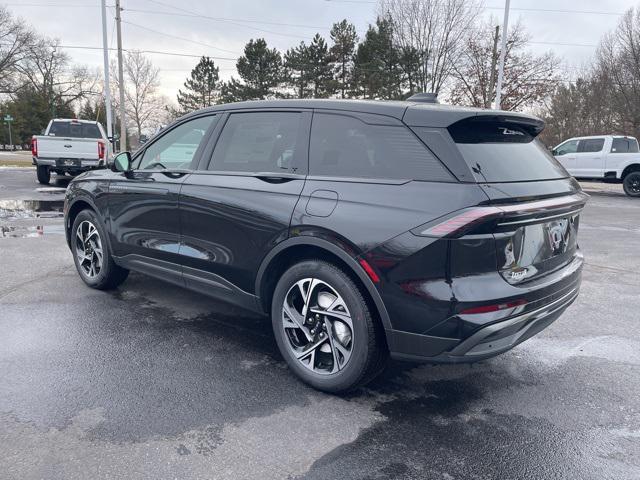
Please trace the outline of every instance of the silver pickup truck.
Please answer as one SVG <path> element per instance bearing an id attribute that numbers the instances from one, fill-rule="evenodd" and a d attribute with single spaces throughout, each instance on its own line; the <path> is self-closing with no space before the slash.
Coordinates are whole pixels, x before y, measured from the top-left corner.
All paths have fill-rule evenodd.
<path id="1" fill-rule="evenodd" d="M 53 119 L 49 123 L 43 135 L 33 136 L 32 141 L 32 152 L 33 164 L 37 166 L 37 180 L 44 185 L 49 183 L 51 173 L 76 175 L 87 170 L 98 168 L 105 164 L 109 154 L 109 141 L 100 122 L 72 119 Z"/>

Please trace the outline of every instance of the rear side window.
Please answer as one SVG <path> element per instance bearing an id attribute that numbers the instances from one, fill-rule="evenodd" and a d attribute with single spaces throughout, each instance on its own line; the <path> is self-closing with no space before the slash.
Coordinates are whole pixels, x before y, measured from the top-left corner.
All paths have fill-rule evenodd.
<path id="1" fill-rule="evenodd" d="M 215 148 L 209 170 L 220 171 L 255 173 L 264 172 L 293 172 L 300 171 L 299 167 L 301 162 L 303 145 L 301 140 L 304 136 L 300 112 L 253 112 L 231 114 L 223 129 Z"/>
<path id="2" fill-rule="evenodd" d="M 103 138 L 99 128 L 96 124 L 92 124 L 68 121 L 54 121 L 49 130 L 48 135 L 69 138 L 87 138 L 98 139 Z"/>
<path id="3" fill-rule="evenodd" d="M 638 143 L 636 139 L 630 138 L 614 138 L 612 144 L 611 153 L 638 153 Z"/>
<path id="4" fill-rule="evenodd" d="M 604 138 L 597 138 L 595 139 L 586 139 L 580 140 L 577 152 L 580 153 L 593 153 L 602 151 L 604 144 Z"/>
<path id="5" fill-rule="evenodd" d="M 339 177 L 353 177 L 383 179 L 397 179 L 435 181 L 452 181 L 453 178 L 434 155 L 404 126 L 370 125 L 357 118 L 344 115 L 315 113 L 313 117 L 310 145 L 310 174 L 318 176 Z"/>
<path id="6" fill-rule="evenodd" d="M 455 123 L 448 129 L 458 149 L 478 182 L 501 182 L 532 181 L 565 178 L 570 175 L 551 154 L 548 149 L 535 138 L 538 132 L 535 126 L 524 124 L 520 126 L 517 122 L 479 121 L 467 119 Z"/>

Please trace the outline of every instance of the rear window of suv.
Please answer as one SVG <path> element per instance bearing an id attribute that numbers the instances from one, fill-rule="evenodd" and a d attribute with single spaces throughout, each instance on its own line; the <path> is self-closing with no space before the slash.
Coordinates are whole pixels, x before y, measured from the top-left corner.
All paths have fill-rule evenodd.
<path id="1" fill-rule="evenodd" d="M 448 129 L 459 151 L 478 182 L 501 182 L 532 181 L 564 178 L 569 177 L 568 173 L 541 142 L 535 138 L 536 132 L 532 132 L 530 126 L 525 125 L 521 126 L 512 122 L 506 123 L 490 121 L 478 121 L 471 119 L 466 119 L 453 124 Z"/>
<path id="2" fill-rule="evenodd" d="M 98 139 L 102 138 L 100 130 L 96 124 L 76 122 L 66 121 L 54 121 L 49 129 L 48 135 L 69 138 L 87 138 Z"/>
<path id="3" fill-rule="evenodd" d="M 314 113 L 312 125 L 309 156 L 310 160 L 310 174 L 318 176 L 401 180 L 444 181 L 453 181 L 453 177 L 433 154 L 404 125 L 377 125 L 366 123 L 360 119 L 349 115 Z"/>

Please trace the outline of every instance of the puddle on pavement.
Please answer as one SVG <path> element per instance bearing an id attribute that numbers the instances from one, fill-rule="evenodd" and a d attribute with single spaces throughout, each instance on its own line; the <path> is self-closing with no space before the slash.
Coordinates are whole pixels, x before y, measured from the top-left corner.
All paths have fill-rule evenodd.
<path id="1" fill-rule="evenodd" d="M 0 220 L 28 219 L 31 218 L 57 218 L 63 216 L 63 212 L 64 200 L 0 200 Z"/>
<path id="2" fill-rule="evenodd" d="M 21 226 L 12 226 L 0 225 L 0 238 L 22 238 L 41 237 L 47 235 L 64 235 L 64 230 L 63 225 L 57 225 Z"/>

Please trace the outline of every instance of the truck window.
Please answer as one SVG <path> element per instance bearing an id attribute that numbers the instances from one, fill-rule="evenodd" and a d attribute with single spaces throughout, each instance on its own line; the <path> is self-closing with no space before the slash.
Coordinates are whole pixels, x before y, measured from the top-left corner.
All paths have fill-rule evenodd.
<path id="1" fill-rule="evenodd" d="M 98 139 L 103 138 L 99 128 L 96 124 L 67 121 L 54 121 L 49 130 L 48 135 L 53 136 L 69 138 L 87 138 Z"/>
<path id="2" fill-rule="evenodd" d="M 604 138 L 597 138 L 593 139 L 584 139 L 579 141 L 577 153 L 593 153 L 602 151 L 604 144 Z"/>
<path id="3" fill-rule="evenodd" d="M 565 142 L 559 146 L 555 149 L 555 155 L 558 156 L 577 152 L 578 144 L 578 140 L 571 140 L 566 142 Z"/>
<path id="4" fill-rule="evenodd" d="M 638 141 L 634 138 L 614 138 L 612 144 L 611 153 L 638 153 Z"/>

